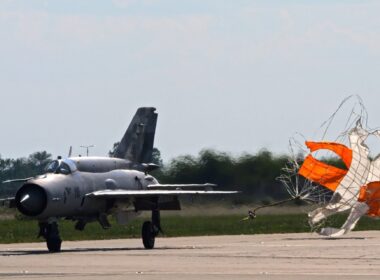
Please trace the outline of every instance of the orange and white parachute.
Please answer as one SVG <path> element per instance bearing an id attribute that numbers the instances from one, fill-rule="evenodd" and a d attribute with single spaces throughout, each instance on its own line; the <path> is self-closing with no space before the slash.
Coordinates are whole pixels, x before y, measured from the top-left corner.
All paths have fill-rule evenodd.
<path id="1" fill-rule="evenodd" d="M 380 130 L 371 130 L 363 128 L 363 114 L 352 114 L 356 118 L 354 127 L 348 130 L 348 132 L 341 134 L 341 139 L 347 138 L 349 143 L 348 146 L 338 141 L 331 142 L 323 141 L 316 142 L 306 141 L 305 144 L 308 150 L 308 154 L 300 165 L 297 163 L 301 160 L 294 160 L 292 165 L 286 169 L 287 175 L 282 176 L 280 179 L 293 197 L 299 197 L 305 201 L 320 202 L 322 206 L 308 213 L 309 219 L 309 224 L 314 227 L 331 215 L 342 212 L 350 211 L 348 218 L 341 228 L 322 228 L 319 233 L 326 236 L 334 237 L 342 235 L 352 230 L 363 215 L 378 217 L 380 216 L 380 157 L 371 159 L 369 155 L 370 151 L 366 143 L 369 136 L 373 136 L 378 137 L 380 142 Z M 320 151 L 328 151 L 334 153 L 344 164 L 345 168 L 339 168 L 317 159 L 314 155 Z M 325 201 L 327 193 L 333 193 L 329 201 Z"/>

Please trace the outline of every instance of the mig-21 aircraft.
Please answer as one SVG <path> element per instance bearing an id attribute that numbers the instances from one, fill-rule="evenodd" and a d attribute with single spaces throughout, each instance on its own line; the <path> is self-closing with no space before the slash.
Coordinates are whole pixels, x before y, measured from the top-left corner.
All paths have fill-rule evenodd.
<path id="1" fill-rule="evenodd" d="M 115 150 L 112 157 L 69 157 L 63 159 L 59 157 L 48 165 L 45 174 L 31 178 L 11 180 L 2 183 L 17 182 L 22 182 L 23 184 L 14 197 L 2 199 L 3 204 L 17 208 L 21 213 L 38 221 L 39 229 L 39 237 L 45 238 L 49 252 L 60 252 L 62 241 L 58 229 L 58 220 L 65 219 L 76 222 L 75 229 L 83 231 L 87 223 L 97 221 L 105 230 L 111 226 L 108 220 L 108 216 L 113 214 L 119 224 L 127 224 L 142 211 L 151 211 L 151 220 L 143 223 L 142 228 L 142 238 L 145 249 L 153 249 L 155 242 L 155 237 L 162 231 L 160 223 L 160 210 L 181 210 L 180 203 L 178 197 L 182 195 L 201 195 L 232 194 L 236 191 L 213 191 L 214 184 L 160 184 L 149 172 L 159 167 L 151 162 L 157 118 L 156 108 L 143 107 L 138 109 L 124 136 Z"/>

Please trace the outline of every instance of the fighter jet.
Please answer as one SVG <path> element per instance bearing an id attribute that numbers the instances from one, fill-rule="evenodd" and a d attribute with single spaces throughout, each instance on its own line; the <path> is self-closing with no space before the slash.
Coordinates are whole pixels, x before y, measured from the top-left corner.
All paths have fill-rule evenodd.
<path id="1" fill-rule="evenodd" d="M 58 221 L 62 219 L 72 220 L 75 224 L 75 229 L 83 231 L 87 223 L 97 221 L 105 230 L 111 226 L 108 220 L 109 215 L 114 215 L 119 224 L 127 224 L 142 211 L 151 211 L 151 220 L 143 222 L 142 229 L 142 239 L 145 249 L 153 249 L 155 244 L 155 238 L 162 231 L 160 223 L 160 210 L 180 210 L 181 206 L 178 197 L 184 195 L 203 195 L 232 194 L 236 191 L 213 191 L 214 184 L 160 184 L 149 172 L 157 168 L 155 164 L 151 163 L 157 118 L 156 108 L 143 107 L 138 109 L 127 130 L 113 154 L 113 157 L 79 157 L 59 158 L 48 164 L 45 174 L 31 178 L 12 180 L 3 183 L 19 181 L 23 184 L 14 197 L 3 199 L 3 203 L 16 208 L 24 215 L 36 219 L 39 226 L 39 237 L 43 237 L 46 241 L 47 247 L 50 252 L 60 252 L 62 242 L 58 227 Z"/>

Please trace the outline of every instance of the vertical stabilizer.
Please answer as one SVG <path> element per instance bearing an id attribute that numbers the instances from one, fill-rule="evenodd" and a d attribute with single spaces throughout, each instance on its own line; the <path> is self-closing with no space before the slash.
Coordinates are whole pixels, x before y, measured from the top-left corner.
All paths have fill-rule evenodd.
<path id="1" fill-rule="evenodd" d="M 129 126 L 120 143 L 116 149 L 113 156 L 117 158 L 121 158 L 129 160 L 134 163 L 150 163 L 152 159 L 152 154 L 154 142 L 155 132 L 158 114 L 156 113 L 156 109 L 152 107 L 143 107 L 138 109 Z"/>

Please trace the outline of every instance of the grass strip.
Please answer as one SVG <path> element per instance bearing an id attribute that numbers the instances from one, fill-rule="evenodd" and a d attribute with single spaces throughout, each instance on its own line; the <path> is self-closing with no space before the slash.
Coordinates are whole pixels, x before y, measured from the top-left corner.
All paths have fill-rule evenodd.
<path id="1" fill-rule="evenodd" d="M 307 222 L 307 216 L 303 214 L 275 215 L 259 215 L 254 221 L 240 222 L 242 216 L 237 215 L 215 216 L 166 216 L 162 214 L 162 227 L 166 237 L 189 236 L 222 235 L 257 234 L 288 233 L 311 232 L 310 228 Z M 96 240 L 122 238 L 140 238 L 141 228 L 144 218 L 138 218 L 126 226 L 119 225 L 111 218 L 112 228 L 104 231 L 98 223 L 92 223 L 87 225 L 84 231 L 75 231 L 73 222 L 64 220 L 60 221 L 59 225 L 61 236 L 63 240 Z M 36 242 L 44 240 L 41 238 L 37 240 L 38 227 L 36 221 L 28 220 L 13 220 L 0 220 L 0 243 Z M 355 230 L 380 230 L 380 220 L 374 220 L 364 216 L 359 223 Z M 339 215 L 330 219 L 324 226 L 340 227 L 346 219 L 346 215 Z"/>

